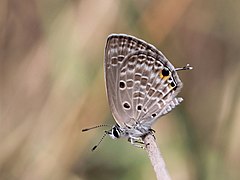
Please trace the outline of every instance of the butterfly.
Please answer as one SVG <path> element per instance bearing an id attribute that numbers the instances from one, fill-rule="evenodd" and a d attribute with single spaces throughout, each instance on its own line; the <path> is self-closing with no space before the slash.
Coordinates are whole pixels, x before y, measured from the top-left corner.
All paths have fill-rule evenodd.
<path id="1" fill-rule="evenodd" d="M 108 100 L 111 111 L 116 123 L 110 130 L 106 131 L 104 135 L 97 145 L 93 147 L 92 151 L 99 145 L 103 138 L 107 135 L 114 139 L 124 137 L 136 147 L 144 147 L 139 144 L 143 144 L 143 137 L 155 131 L 151 128 L 153 123 L 162 116 L 168 113 L 183 101 L 183 98 L 177 96 L 183 86 L 183 85 L 176 71 L 183 70 L 189 70 L 193 68 L 188 64 L 181 68 L 175 68 L 163 54 L 154 46 L 142 40 L 132 36 L 124 34 L 112 34 L 108 36 L 105 48 L 104 66 L 106 87 Z M 82 131 L 86 131 L 93 128 L 89 128 Z"/>

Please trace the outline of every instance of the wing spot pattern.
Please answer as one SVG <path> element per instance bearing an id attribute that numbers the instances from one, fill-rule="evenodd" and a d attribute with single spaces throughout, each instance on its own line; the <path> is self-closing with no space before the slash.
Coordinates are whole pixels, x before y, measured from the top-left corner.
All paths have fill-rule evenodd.
<path id="1" fill-rule="evenodd" d="M 124 109 L 129 110 L 131 107 L 129 103 L 130 102 L 124 102 L 123 105 Z"/>
<path id="2" fill-rule="evenodd" d="M 140 105 L 137 105 L 136 109 L 139 111 L 143 110 L 142 109 L 142 104 L 138 104 Z"/>
<path id="3" fill-rule="evenodd" d="M 135 91 L 133 94 L 133 98 L 135 99 L 139 98 L 144 99 L 145 95 L 143 92 L 139 91 Z"/>
<path id="4" fill-rule="evenodd" d="M 112 57 L 111 60 L 111 65 L 116 66 L 117 66 L 118 62 L 118 59 L 116 57 Z"/>
<path id="5" fill-rule="evenodd" d="M 126 82 L 128 88 L 132 88 L 134 84 L 134 81 L 132 79 L 128 79 Z"/>
<path id="6" fill-rule="evenodd" d="M 126 88 L 126 82 L 124 81 L 120 81 L 119 84 L 120 89 L 122 90 Z"/>

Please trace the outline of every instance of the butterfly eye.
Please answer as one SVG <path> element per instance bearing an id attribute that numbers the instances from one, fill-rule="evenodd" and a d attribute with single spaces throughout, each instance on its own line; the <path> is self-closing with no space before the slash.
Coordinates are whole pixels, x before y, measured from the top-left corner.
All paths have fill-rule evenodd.
<path id="1" fill-rule="evenodd" d="M 121 137 L 120 136 L 120 135 L 119 131 L 115 128 L 112 129 L 112 134 L 117 138 Z"/>

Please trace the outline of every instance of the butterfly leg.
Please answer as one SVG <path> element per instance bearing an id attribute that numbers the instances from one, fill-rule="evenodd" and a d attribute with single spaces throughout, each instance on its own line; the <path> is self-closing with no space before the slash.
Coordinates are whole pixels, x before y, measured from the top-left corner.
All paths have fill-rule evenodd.
<path id="1" fill-rule="evenodd" d="M 155 133 L 156 131 L 155 130 L 150 128 L 149 130 L 151 133 Z"/>
<path id="2" fill-rule="evenodd" d="M 145 149 L 145 146 L 143 146 L 144 142 L 141 140 L 132 138 L 128 138 L 128 141 L 134 146 L 140 148 Z"/>
<path id="3" fill-rule="evenodd" d="M 149 129 L 149 134 L 151 134 L 154 138 L 156 140 L 155 134 L 154 136 L 155 130 L 153 129 Z"/>

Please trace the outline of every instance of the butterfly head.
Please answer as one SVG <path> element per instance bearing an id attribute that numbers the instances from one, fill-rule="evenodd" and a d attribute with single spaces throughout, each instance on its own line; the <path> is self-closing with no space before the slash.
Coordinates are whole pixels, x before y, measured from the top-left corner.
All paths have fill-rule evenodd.
<path id="1" fill-rule="evenodd" d="M 112 139 L 116 139 L 121 137 L 122 136 L 123 136 L 122 132 L 119 125 L 117 125 L 117 124 L 113 126 L 110 130 L 106 131 L 105 132 L 100 140 L 92 149 L 93 152 L 99 145 L 106 136 L 107 135 L 109 135 Z M 82 129 L 82 132 L 85 132 L 90 130 L 93 129 L 101 127 L 107 126 L 109 125 L 99 125 L 97 126 L 96 126 L 88 128 Z"/>
<path id="2" fill-rule="evenodd" d="M 121 136 L 121 132 L 118 125 L 115 125 L 112 127 L 113 128 L 108 131 L 105 131 L 105 133 L 109 135 L 112 139 L 120 138 Z"/>

